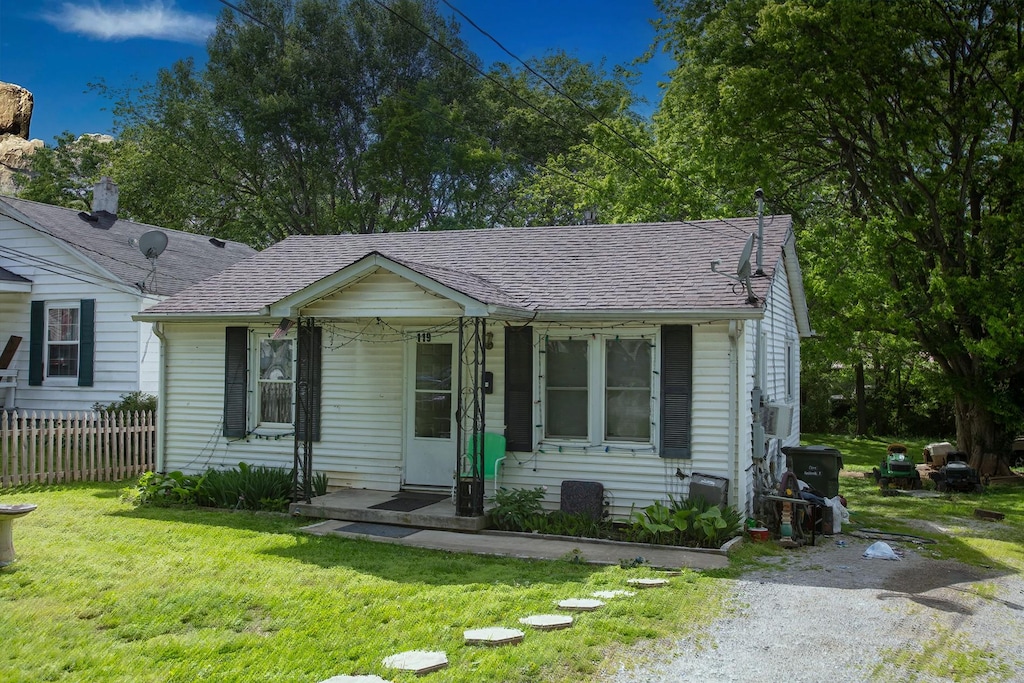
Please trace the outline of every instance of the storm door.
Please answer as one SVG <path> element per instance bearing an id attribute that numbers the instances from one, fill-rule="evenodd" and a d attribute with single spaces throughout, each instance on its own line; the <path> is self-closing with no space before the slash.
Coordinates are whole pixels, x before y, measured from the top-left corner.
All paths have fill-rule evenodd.
<path id="1" fill-rule="evenodd" d="M 452 340 L 437 335 L 421 334 L 415 342 L 411 342 L 411 357 L 409 365 L 412 375 L 407 381 L 408 418 L 407 427 L 405 484 L 415 486 L 452 486 L 456 460 L 456 431 L 455 412 L 456 408 L 455 345 Z"/>

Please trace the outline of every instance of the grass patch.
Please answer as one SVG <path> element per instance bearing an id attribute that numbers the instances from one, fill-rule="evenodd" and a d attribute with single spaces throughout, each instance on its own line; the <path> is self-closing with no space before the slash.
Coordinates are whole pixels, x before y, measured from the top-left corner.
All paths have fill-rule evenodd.
<path id="1" fill-rule="evenodd" d="M 632 599 L 613 601 L 598 612 L 579 615 L 573 629 L 550 633 L 530 631 L 523 645 L 505 648 L 464 647 L 463 630 L 492 625 L 518 626 L 518 617 L 553 611 L 556 600 L 624 586 L 626 578 L 653 574 L 649 569 L 598 568 L 569 562 L 534 562 L 437 552 L 335 537 L 311 537 L 296 531 L 305 521 L 273 514 L 164 508 L 134 508 L 118 498 L 119 484 L 91 484 L 1 491 L 0 502 L 34 502 L 40 507 L 15 523 L 14 538 L 20 561 L 0 571 L 0 667 L 5 682 L 70 681 L 319 681 L 338 674 L 376 674 L 396 682 L 416 680 L 414 676 L 382 669 L 383 657 L 409 649 L 445 650 L 450 660 L 444 681 L 574 681 L 590 678 L 607 663 L 609 654 L 642 640 L 657 640 L 701 631 L 722 611 L 723 584 L 692 571 L 672 580 L 669 590 L 642 591 Z"/>
<path id="2" fill-rule="evenodd" d="M 803 437 L 804 444 L 829 444 L 843 453 L 844 470 L 866 473 L 866 478 L 840 476 L 840 492 L 847 500 L 853 527 L 876 528 L 893 532 L 914 534 L 937 540 L 936 546 L 929 546 L 934 557 L 954 559 L 977 566 L 1017 572 L 1024 571 L 1024 488 L 1015 484 L 992 484 L 982 493 L 948 493 L 936 498 L 918 498 L 895 495 L 882 495 L 870 472 L 884 456 L 888 444 L 897 441 L 905 443 L 917 463 L 921 463 L 921 451 L 930 440 L 876 439 L 862 439 L 829 435 L 811 434 Z M 976 508 L 999 511 L 1007 516 L 1002 522 L 986 521 L 973 517 Z M 927 489 L 932 483 L 925 479 L 924 485 Z"/>
<path id="3" fill-rule="evenodd" d="M 939 680 L 962 682 L 998 680 L 1008 680 L 1015 673 L 1010 666 L 999 660 L 997 656 L 972 644 L 966 637 L 947 628 L 938 628 L 933 637 L 921 643 L 919 648 L 884 648 L 877 654 L 881 662 L 873 668 L 872 675 L 879 680 L 891 680 L 895 671 L 899 671 L 900 679 L 909 682 Z"/>

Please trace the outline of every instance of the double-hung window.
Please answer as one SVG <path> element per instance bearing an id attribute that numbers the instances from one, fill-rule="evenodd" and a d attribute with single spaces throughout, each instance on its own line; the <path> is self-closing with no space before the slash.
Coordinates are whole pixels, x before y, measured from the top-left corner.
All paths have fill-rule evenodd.
<path id="1" fill-rule="evenodd" d="M 544 438 L 554 440 L 583 441 L 593 444 L 605 442 L 652 443 L 652 346 L 648 339 L 596 334 L 584 339 L 557 338 L 549 337 L 544 345 Z"/>
<path id="2" fill-rule="evenodd" d="M 605 440 L 613 441 L 649 442 L 651 437 L 651 379 L 652 375 L 651 344 L 645 339 L 616 339 L 605 339 L 605 408 L 604 412 Z"/>
<path id="3" fill-rule="evenodd" d="M 295 337 L 281 338 L 263 337 L 258 339 L 257 349 L 259 368 L 256 380 L 257 385 L 255 395 L 258 426 L 291 426 L 294 422 L 295 390 Z"/>
<path id="4" fill-rule="evenodd" d="M 80 308 L 78 304 L 60 303 L 47 303 L 46 312 L 46 342 L 45 359 L 46 377 L 77 378 L 79 373 L 79 353 L 81 336 L 80 315 Z"/>

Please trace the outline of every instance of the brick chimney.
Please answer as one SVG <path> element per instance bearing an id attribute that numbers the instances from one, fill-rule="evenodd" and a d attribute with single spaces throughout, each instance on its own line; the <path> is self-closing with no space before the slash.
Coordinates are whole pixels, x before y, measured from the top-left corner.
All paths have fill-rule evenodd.
<path id="1" fill-rule="evenodd" d="M 92 213 L 105 212 L 116 216 L 118 210 L 119 191 L 117 184 L 109 177 L 103 176 L 95 186 L 93 195 L 92 208 Z"/>

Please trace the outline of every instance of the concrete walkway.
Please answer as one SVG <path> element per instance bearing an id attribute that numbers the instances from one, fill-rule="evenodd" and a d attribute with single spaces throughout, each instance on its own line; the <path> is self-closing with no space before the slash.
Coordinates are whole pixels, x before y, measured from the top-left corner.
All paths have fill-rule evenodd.
<path id="1" fill-rule="evenodd" d="M 408 528 L 331 520 L 326 520 L 301 528 L 306 532 L 316 536 L 334 535 L 444 551 L 543 560 L 556 560 L 577 556 L 582 563 L 617 566 L 622 561 L 632 561 L 642 557 L 648 566 L 661 569 L 689 568 L 698 570 L 724 568 L 729 564 L 724 550 L 697 550 L 629 543 L 491 531 L 472 533 Z"/>

